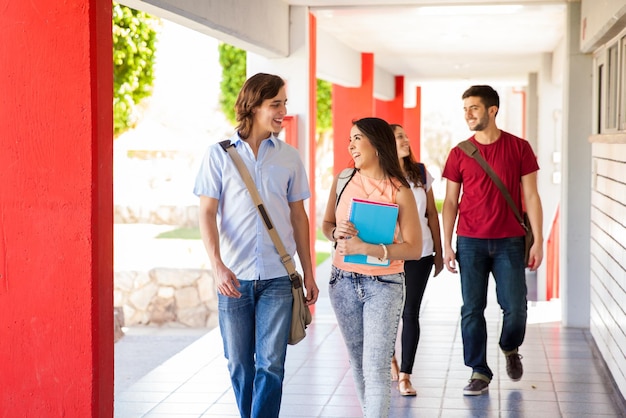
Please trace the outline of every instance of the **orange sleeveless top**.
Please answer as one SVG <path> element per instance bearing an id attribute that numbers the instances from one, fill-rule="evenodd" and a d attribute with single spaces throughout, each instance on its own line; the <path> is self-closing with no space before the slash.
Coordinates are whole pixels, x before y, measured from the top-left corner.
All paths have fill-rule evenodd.
<path id="1" fill-rule="evenodd" d="M 381 181 L 369 178 L 357 171 L 352 178 L 347 184 L 338 204 L 335 215 L 337 223 L 340 221 L 349 219 L 349 213 L 352 198 L 356 198 L 389 203 L 396 203 L 397 186 L 391 180 L 387 179 Z M 344 256 L 334 252 L 333 259 L 333 265 L 342 270 L 366 275 L 377 276 L 399 273 L 404 271 L 404 260 L 390 260 L 389 266 L 378 266 L 343 262 Z M 401 239 L 397 223 L 393 243 L 401 242 Z"/>

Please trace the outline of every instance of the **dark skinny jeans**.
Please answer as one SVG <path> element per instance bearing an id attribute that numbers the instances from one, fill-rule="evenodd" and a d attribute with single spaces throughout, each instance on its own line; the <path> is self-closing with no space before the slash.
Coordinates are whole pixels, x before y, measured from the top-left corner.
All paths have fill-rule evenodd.
<path id="1" fill-rule="evenodd" d="M 403 320 L 401 338 L 401 363 L 400 372 L 410 374 L 412 374 L 415 358 L 420 336 L 420 329 L 419 316 L 423 297 L 434 262 L 434 255 L 422 257 L 420 260 L 406 260 L 404 265 L 405 271 L 406 295 L 402 318 Z"/>

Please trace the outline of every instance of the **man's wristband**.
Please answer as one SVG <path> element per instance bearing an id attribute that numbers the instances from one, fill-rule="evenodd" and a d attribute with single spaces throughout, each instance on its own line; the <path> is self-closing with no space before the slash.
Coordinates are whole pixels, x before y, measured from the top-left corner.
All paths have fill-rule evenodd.
<path id="1" fill-rule="evenodd" d="M 335 230 L 336 232 L 336 227 L 334 227 L 331 232 L 331 242 L 336 242 L 336 240 L 334 236 Z"/>

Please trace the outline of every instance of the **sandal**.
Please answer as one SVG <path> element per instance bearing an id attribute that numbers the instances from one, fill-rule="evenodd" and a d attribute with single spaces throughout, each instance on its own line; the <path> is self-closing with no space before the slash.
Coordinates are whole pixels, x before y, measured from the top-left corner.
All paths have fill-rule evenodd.
<path id="1" fill-rule="evenodd" d="M 391 380 L 393 381 L 397 381 L 399 377 L 399 368 L 395 355 L 392 357 L 391 366 Z"/>
<path id="2" fill-rule="evenodd" d="M 413 387 L 411 383 L 410 378 L 407 377 L 400 380 L 399 379 L 398 385 L 398 389 L 400 393 L 401 396 L 416 396 L 417 394 L 416 390 Z"/>

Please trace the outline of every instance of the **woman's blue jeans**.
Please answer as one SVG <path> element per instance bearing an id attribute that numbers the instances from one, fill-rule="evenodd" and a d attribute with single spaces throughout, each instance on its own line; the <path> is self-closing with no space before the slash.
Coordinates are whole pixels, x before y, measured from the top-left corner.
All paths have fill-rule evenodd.
<path id="1" fill-rule="evenodd" d="M 394 349 L 399 321 L 404 301 L 404 273 L 393 274 L 381 276 L 371 276 L 340 270 L 333 265 L 329 287 L 329 293 L 331 304 L 334 310 L 348 351 L 358 397 L 362 407 L 365 418 L 386 418 L 389 413 L 391 393 L 391 379 L 389 366 Z"/>
<path id="2" fill-rule="evenodd" d="M 287 343 L 291 322 L 291 314 L 293 299 L 290 280 L 288 276 L 268 280 L 240 281 L 241 298 L 231 298 L 218 294 L 219 323 L 232 384 L 241 418 L 275 418 L 279 416 Z"/>
<path id="3" fill-rule="evenodd" d="M 503 312 L 502 328 L 499 343 L 500 348 L 506 352 L 515 350 L 524 342 L 527 316 L 527 290 L 525 278 L 524 247 L 524 237 L 517 237 L 498 239 L 479 239 L 459 236 L 457 240 L 457 260 L 459 265 L 463 300 L 461 325 L 464 350 L 465 365 L 472 368 L 473 374 L 477 373 L 491 380 L 493 374 L 487 363 L 487 331 L 484 313 L 487 303 L 487 291 L 490 272 L 495 279 L 497 300 Z"/>

